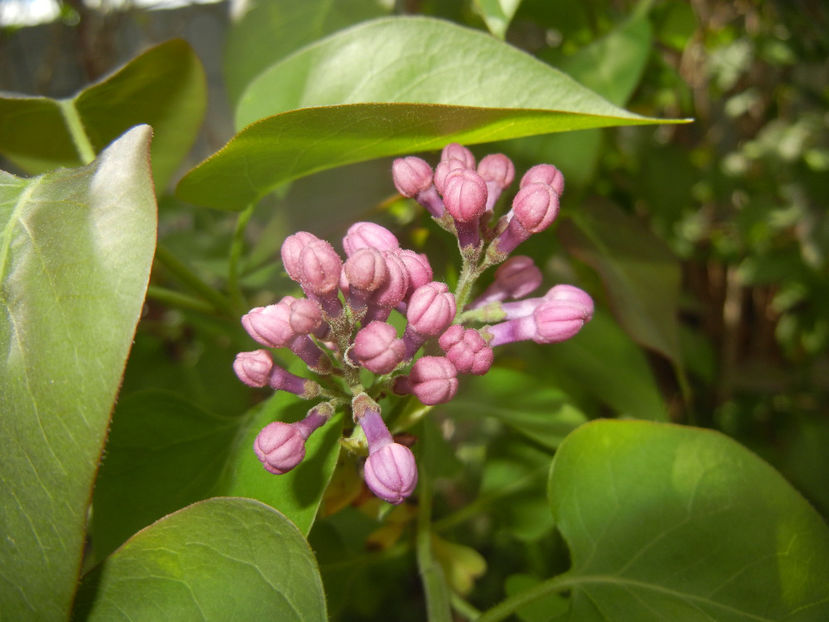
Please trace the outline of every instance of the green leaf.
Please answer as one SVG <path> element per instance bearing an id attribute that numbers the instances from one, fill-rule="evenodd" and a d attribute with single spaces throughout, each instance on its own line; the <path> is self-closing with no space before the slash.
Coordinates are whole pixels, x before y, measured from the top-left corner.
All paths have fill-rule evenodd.
<path id="1" fill-rule="evenodd" d="M 475 4 L 490 32 L 500 39 L 504 39 L 508 28 L 511 21 L 521 3 L 521 0 L 475 0 Z"/>
<path id="2" fill-rule="evenodd" d="M 0 249 L 0 414 L 0 436 L 5 442 L 0 461 L 3 502 L 0 506 L 0 611 L 15 619 L 65 619 L 72 600 L 83 551 L 89 499 L 112 408 L 147 287 L 156 234 L 156 208 L 149 168 L 150 127 L 136 127 L 111 145 L 89 166 L 24 180 L 0 171 L 0 220 L 4 229 Z"/>
<path id="3" fill-rule="evenodd" d="M 281 183 L 323 169 L 382 156 L 436 149 L 453 140 L 469 144 L 568 130 L 664 122 L 623 111 L 551 67 L 518 50 L 483 33 L 431 18 L 397 17 L 370 21 L 343 31 L 303 49 L 269 68 L 248 86 L 236 111 L 236 125 L 242 129 L 223 149 L 188 173 L 176 189 L 181 199 L 212 207 L 239 210 Z"/>
<path id="4" fill-rule="evenodd" d="M 580 427 L 563 443 L 554 460 L 549 485 L 549 495 L 555 520 L 571 551 L 572 569 L 556 580 L 572 592 L 570 619 L 581 621 L 602 620 L 765 621 L 829 619 L 829 530 L 815 510 L 770 466 L 732 440 L 716 432 L 649 422 L 599 421 Z"/>
<path id="5" fill-rule="evenodd" d="M 164 619 L 175 620 L 268 619 L 284 621 L 321 622 L 327 619 L 323 589 L 316 561 L 305 539 L 292 523 L 278 512 L 254 500 L 238 498 L 214 498 L 195 504 L 162 519 L 135 535 L 100 566 L 84 577 L 75 611 L 75 618 L 93 621 L 129 620 L 134 622 Z"/>
<path id="6" fill-rule="evenodd" d="M 557 618 L 566 616 L 568 608 L 568 600 L 557 594 L 550 594 L 545 597 L 531 602 L 516 611 L 517 617 L 523 622 L 549 622 Z M 532 575 L 524 574 L 515 574 L 507 577 L 504 586 L 505 591 L 508 596 L 519 594 L 539 584 L 542 580 Z"/>
<path id="7" fill-rule="evenodd" d="M 572 430 L 588 420 L 586 416 L 573 405 L 567 395 L 559 389 L 545 386 L 539 378 L 514 370 L 495 367 L 483 377 L 468 377 L 463 380 L 461 394 L 454 400 L 444 406 L 442 410 L 455 416 L 465 416 L 469 418 L 492 417 L 513 428 L 533 440 L 554 450 Z"/>
<path id="8" fill-rule="evenodd" d="M 615 315 L 628 333 L 639 343 L 659 352 L 675 363 L 681 362 L 677 316 L 680 282 L 680 264 L 666 245 L 643 224 L 614 205 L 606 203 L 589 203 L 571 213 L 572 220 L 562 223 L 559 230 L 562 241 L 569 252 L 596 270 L 602 279 Z"/>
<path id="9" fill-rule="evenodd" d="M 153 127 L 155 137 L 152 147 L 152 167 L 155 184 L 159 191 L 163 190 L 193 143 L 202 120 L 206 104 L 206 82 L 201 63 L 189 45 L 184 40 L 171 40 L 148 50 L 111 75 L 66 100 L 4 94 L 0 99 L 0 152 L 30 173 L 41 173 L 59 166 L 77 166 L 88 160 L 83 145 L 74 145 L 71 124 L 76 122 L 89 141 L 89 146 L 95 154 L 132 126 L 145 123 Z"/>
<path id="10" fill-rule="evenodd" d="M 306 443 L 306 459 L 291 472 L 277 476 L 265 471 L 253 452 L 253 440 L 261 428 L 275 419 L 294 421 L 301 418 L 311 405 L 284 395 L 276 395 L 265 405 L 239 417 L 221 417 L 205 411 L 174 394 L 160 391 L 145 391 L 128 396 L 119 403 L 114 417 L 106 454 L 95 489 L 93 521 L 93 544 L 97 560 L 102 558 L 137 530 L 186 505 L 216 495 L 246 496 L 265 502 L 282 512 L 306 535 L 310 529 L 337 460 L 341 430 L 341 416 L 314 433 Z"/>
<path id="11" fill-rule="evenodd" d="M 238 5 L 242 10 L 232 14 L 232 24 L 227 37 L 224 62 L 225 83 L 231 102 L 236 103 L 245 87 L 261 72 L 275 62 L 301 47 L 347 26 L 387 14 L 389 9 L 379 0 L 306 0 L 299 2 L 292 0 L 250 0 Z"/>

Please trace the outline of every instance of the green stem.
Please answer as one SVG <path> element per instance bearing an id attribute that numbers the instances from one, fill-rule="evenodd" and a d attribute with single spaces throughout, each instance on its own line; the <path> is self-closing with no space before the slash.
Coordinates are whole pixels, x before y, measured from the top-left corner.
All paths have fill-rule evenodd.
<path id="1" fill-rule="evenodd" d="M 72 99 L 63 99 L 58 101 L 59 107 L 72 139 L 81 160 L 85 164 L 91 163 L 95 158 L 95 151 L 91 143 Z"/>
<path id="2" fill-rule="evenodd" d="M 213 306 L 201 299 L 179 292 L 158 286 L 150 285 L 147 291 L 147 297 L 160 302 L 169 307 L 196 311 L 207 314 L 214 312 Z"/>
<path id="3" fill-rule="evenodd" d="M 215 310 L 224 315 L 231 317 L 239 316 L 239 313 L 228 299 L 206 283 L 176 257 L 163 245 L 158 244 L 156 251 L 156 258 L 179 280 L 212 305 Z"/>
<path id="4" fill-rule="evenodd" d="M 506 599 L 494 607 L 488 610 L 475 620 L 475 622 L 497 622 L 508 618 L 519 609 L 533 602 L 550 594 L 563 591 L 578 583 L 566 575 L 559 575 L 536 585 Z"/>
<path id="5" fill-rule="evenodd" d="M 230 248 L 229 256 L 228 277 L 228 291 L 235 307 L 242 309 L 246 308 L 246 302 L 240 286 L 240 280 L 239 267 L 244 247 L 244 233 L 254 211 L 255 204 L 251 202 L 238 216 Z"/>
<path id="6" fill-rule="evenodd" d="M 451 595 L 451 606 L 457 613 L 468 620 L 476 620 L 481 616 L 481 612 L 470 603 L 453 592 Z"/>
<path id="7" fill-rule="evenodd" d="M 450 598 L 449 591 L 442 569 L 432 555 L 431 530 L 432 484 L 426 472 L 422 469 L 419 489 L 416 543 L 416 551 L 419 570 L 425 594 L 427 610 L 427 621 L 432 622 L 451 622 Z"/>
<path id="8" fill-rule="evenodd" d="M 470 261 L 464 256 L 463 264 L 455 292 L 455 297 L 457 309 L 457 313 L 460 314 L 467 303 L 471 293 L 472 288 L 476 280 L 480 276 L 481 272 L 476 262 Z"/>

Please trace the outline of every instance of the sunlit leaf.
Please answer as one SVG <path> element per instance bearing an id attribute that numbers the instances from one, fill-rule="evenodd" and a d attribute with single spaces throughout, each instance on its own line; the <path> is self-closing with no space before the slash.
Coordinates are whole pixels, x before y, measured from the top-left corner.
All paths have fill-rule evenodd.
<path id="1" fill-rule="evenodd" d="M 243 620 L 266 619 L 308 622 L 327 620 L 325 601 L 317 563 L 303 535 L 289 520 L 271 508 L 254 500 L 238 498 L 214 498 L 195 504 L 162 519 L 134 536 L 98 567 L 84 577 L 75 610 L 75 618 L 93 621 L 216 620 L 233 618 Z"/>
<path id="2" fill-rule="evenodd" d="M 136 127 L 111 145 L 89 166 L 72 170 L 64 169 L 31 179 L 21 179 L 0 171 L 0 217 L 3 227 L 0 252 L 0 434 L 5 444 L 0 459 L 2 538 L 0 542 L 0 610 L 11 619 L 65 619 L 70 606 L 83 551 L 89 499 L 112 408 L 144 298 L 156 237 L 156 207 L 149 167 L 150 127 Z"/>
<path id="3" fill-rule="evenodd" d="M 556 523 L 570 548 L 572 568 L 560 581 L 571 591 L 570 619 L 587 622 L 594 620 L 701 620 L 735 621 L 822 620 L 829 617 L 829 530 L 819 515 L 784 479 L 767 464 L 729 438 L 715 432 L 651 422 L 601 421 L 581 426 L 562 445 L 554 460 L 548 490 Z"/>
<path id="4" fill-rule="evenodd" d="M 663 122 L 624 111 L 540 61 L 483 33 L 430 18 L 401 17 L 373 20 L 340 32 L 303 49 L 270 67 L 248 86 L 236 110 L 236 125 L 242 129 L 224 148 L 187 174 L 176 191 L 183 200 L 224 209 L 240 209 L 282 182 L 334 166 L 389 155 L 436 149 L 453 140 L 469 144 L 566 130 Z"/>

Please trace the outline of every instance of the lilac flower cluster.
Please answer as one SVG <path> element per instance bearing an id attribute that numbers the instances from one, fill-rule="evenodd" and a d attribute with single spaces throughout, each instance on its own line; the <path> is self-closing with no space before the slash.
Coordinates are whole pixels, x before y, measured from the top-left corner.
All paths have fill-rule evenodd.
<path id="1" fill-rule="evenodd" d="M 542 273 L 529 256 L 509 256 L 519 244 L 550 226 L 557 215 L 564 182 L 559 169 L 543 163 L 526 171 L 508 212 L 496 219 L 495 204 L 516 175 L 513 163 L 503 154 L 490 154 L 477 163 L 469 149 L 455 143 L 446 146 L 436 167 L 415 156 L 394 160 L 392 173 L 396 190 L 425 207 L 438 224 L 457 238 L 463 266 L 455 290 L 435 279 L 427 256 L 402 247 L 393 232 L 369 221 L 352 224 L 342 241 L 345 261 L 330 243 L 302 230 L 285 239 L 280 252 L 286 273 L 300 285 L 305 297 L 286 296 L 274 304 L 252 309 L 241 318 L 244 329 L 264 348 L 237 354 L 233 370 L 246 385 L 286 391 L 308 400 L 321 399 L 300 422 L 272 422 L 259 433 L 254 444 L 255 453 L 269 473 L 281 474 L 293 469 L 305 456 L 305 441 L 339 409 L 349 409 L 356 425 L 347 447 L 363 447 L 367 456 L 363 471 L 366 484 L 380 499 L 399 504 L 414 491 L 418 476 L 414 457 L 409 447 L 394 441 L 377 402 L 388 395 L 413 395 L 426 407 L 447 402 L 456 396 L 459 374 L 485 375 L 493 363 L 493 347 L 524 340 L 545 344 L 562 341 L 575 335 L 594 313 L 591 296 L 571 285 L 556 285 L 541 297 L 526 297 L 541 285 Z M 297 376 L 275 363 L 269 349 L 286 348 L 304 362 L 312 377 Z M 475 284 L 484 271 L 497 264 L 493 281 L 476 299 L 469 301 Z M 406 319 L 402 336 L 390 321 L 393 312 Z"/>

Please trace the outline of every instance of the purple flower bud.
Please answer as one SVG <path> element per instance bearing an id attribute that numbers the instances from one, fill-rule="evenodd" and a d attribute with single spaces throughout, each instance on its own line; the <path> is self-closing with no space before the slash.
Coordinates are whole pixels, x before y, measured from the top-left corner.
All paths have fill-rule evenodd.
<path id="1" fill-rule="evenodd" d="M 308 232 L 301 231 L 287 237 L 283 242 L 281 249 L 281 256 L 284 267 L 290 278 L 296 282 L 300 282 L 301 273 L 299 259 L 301 253 L 305 246 L 312 242 L 319 240 L 316 236 Z"/>
<path id="2" fill-rule="evenodd" d="M 388 271 L 388 279 L 384 285 L 374 292 L 370 299 L 366 316 L 366 320 L 370 321 L 375 319 L 386 320 L 391 310 L 404 300 L 409 288 L 409 277 L 405 265 L 396 251 L 384 251 L 383 256 L 386 262 Z"/>
<path id="3" fill-rule="evenodd" d="M 280 366 L 274 365 L 271 371 L 269 382 L 269 386 L 275 390 L 283 390 L 294 394 L 304 399 L 311 399 L 319 395 L 321 388 L 317 383 L 312 380 L 303 378 L 295 375 L 289 372 Z"/>
<path id="4" fill-rule="evenodd" d="M 301 335 L 314 334 L 317 336 L 323 336 L 318 334 L 323 326 L 321 310 L 318 303 L 312 300 L 305 298 L 300 298 L 291 302 L 290 307 L 290 324 L 295 333 Z"/>
<path id="5" fill-rule="evenodd" d="M 423 159 L 413 156 L 402 158 L 398 158 L 393 161 L 392 170 L 393 181 L 395 186 L 399 193 L 405 197 L 411 198 L 432 186 L 432 182 L 433 172 L 431 166 Z"/>
<path id="6" fill-rule="evenodd" d="M 454 171 L 446 177 L 443 196 L 446 209 L 456 221 L 465 223 L 476 222 L 484 214 L 487 197 L 487 187 L 485 181 L 473 170 L 464 169 Z"/>
<path id="7" fill-rule="evenodd" d="M 439 339 L 439 344 L 445 353 L 447 358 L 453 365 L 458 373 L 479 375 L 483 375 L 491 368 L 494 358 L 493 350 L 479 332 L 473 329 L 467 329 L 457 324 L 448 328 Z"/>
<path id="8" fill-rule="evenodd" d="M 458 386 L 456 369 L 447 358 L 434 356 L 423 356 L 415 362 L 408 377 L 408 388 L 424 405 L 433 405 L 450 401 L 455 396 Z"/>
<path id="9" fill-rule="evenodd" d="M 350 294 L 355 290 L 366 295 L 379 289 L 388 279 L 388 270 L 386 261 L 380 250 L 367 247 L 358 249 L 347 259 L 343 266 L 343 273 L 347 280 Z"/>
<path id="10" fill-rule="evenodd" d="M 502 154 L 489 154 L 483 158 L 478 165 L 477 170 L 478 174 L 487 182 L 495 182 L 502 190 L 511 184 L 515 175 L 515 168 L 511 160 L 506 156 Z"/>
<path id="11" fill-rule="evenodd" d="M 241 318 L 241 323 L 250 336 L 262 345 L 274 348 L 287 347 L 296 334 L 290 323 L 291 312 L 289 304 L 283 304 L 284 299 L 279 303 L 262 307 L 255 307 Z"/>
<path id="12" fill-rule="evenodd" d="M 308 244 L 303 248 L 299 258 L 300 282 L 304 290 L 311 294 L 318 296 L 324 296 L 333 292 L 337 289 L 343 262 L 329 242 L 322 240 L 317 240 Z"/>
<path id="13" fill-rule="evenodd" d="M 552 301 L 565 302 L 583 307 L 585 311 L 585 315 L 588 319 L 593 317 L 594 305 L 592 298 L 585 292 L 579 288 L 568 284 L 560 284 L 551 288 L 543 297 L 545 300 Z"/>
<path id="14" fill-rule="evenodd" d="M 448 290 L 448 286 L 442 282 L 431 282 L 417 288 L 411 295 L 407 309 L 407 315 L 408 327 L 420 334 L 426 336 L 438 336 L 451 324 L 455 316 L 456 306 L 454 295 Z"/>
<path id="15" fill-rule="evenodd" d="M 502 301 L 508 299 L 518 299 L 532 292 L 541 284 L 543 277 L 541 272 L 534 262 L 532 258 L 525 256 L 515 256 L 509 258 L 496 270 L 493 283 L 468 307 L 472 309 L 477 308 L 489 303 Z"/>
<path id="16" fill-rule="evenodd" d="M 513 217 L 518 220 L 524 229 L 531 234 L 536 234 L 549 227 L 559 212 L 559 198 L 550 184 L 531 183 L 521 188 L 514 198 L 512 206 Z"/>
<path id="17" fill-rule="evenodd" d="M 399 504 L 412 494 L 416 486 L 418 478 L 416 462 L 413 454 L 409 448 L 398 443 L 391 443 L 370 454 L 365 463 L 364 470 L 364 477 L 367 485 L 375 495 L 391 504 Z"/>
<path id="18" fill-rule="evenodd" d="M 520 189 L 532 183 L 541 183 L 551 186 L 558 196 L 562 195 L 564 188 L 564 179 L 563 175 L 555 166 L 547 164 L 538 164 L 529 169 L 522 178 L 519 184 Z"/>
<path id="19" fill-rule="evenodd" d="M 456 171 L 469 170 L 462 160 L 451 158 L 445 160 L 441 160 L 436 167 L 433 180 L 434 185 L 438 192 L 442 195 L 444 194 L 446 182 L 449 175 Z"/>
<path id="20" fill-rule="evenodd" d="M 394 250 L 399 248 L 399 242 L 394 234 L 386 228 L 371 222 L 356 222 L 348 230 L 343 240 L 343 247 L 347 257 L 349 257 L 361 248 L 374 248 L 381 251 L 388 250 Z"/>
<path id="21" fill-rule="evenodd" d="M 405 351 L 403 340 L 398 338 L 396 329 L 388 323 L 373 320 L 360 330 L 355 336 L 353 345 L 347 353 L 348 358 L 376 374 L 385 374 L 391 372 L 403 359 Z"/>
<path id="22" fill-rule="evenodd" d="M 273 362 L 270 354 L 266 350 L 261 349 L 251 352 L 241 352 L 236 355 L 233 365 L 234 371 L 239 379 L 245 384 L 252 387 L 263 387 L 267 385 L 269 380 L 271 370 L 273 366 Z"/>
<path id="23" fill-rule="evenodd" d="M 254 452 L 266 470 L 274 474 L 283 474 L 291 470 L 302 461 L 305 455 L 305 439 L 300 431 L 296 426 L 282 422 L 273 422 L 264 427 L 257 436 L 254 442 Z"/>
<path id="24" fill-rule="evenodd" d="M 532 313 L 491 326 L 484 329 L 491 337 L 490 347 L 525 340 L 531 340 L 543 344 L 559 342 L 571 338 L 592 318 L 592 303 L 588 306 L 582 303 L 565 300 L 547 300 L 542 297 L 540 304 L 536 305 Z"/>
<path id="25" fill-rule="evenodd" d="M 461 161 L 467 169 L 474 169 L 476 164 L 474 156 L 470 150 L 463 146 L 457 143 L 448 143 L 443 149 L 441 153 L 441 161 L 446 161 L 452 159 L 457 159 Z"/>

